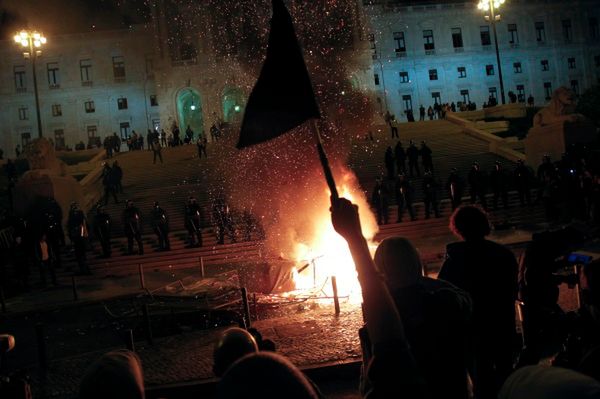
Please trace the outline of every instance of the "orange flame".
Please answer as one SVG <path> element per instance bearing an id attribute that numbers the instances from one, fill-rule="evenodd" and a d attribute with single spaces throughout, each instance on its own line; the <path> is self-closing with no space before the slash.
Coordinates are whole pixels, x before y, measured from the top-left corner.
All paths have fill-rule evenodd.
<path id="1" fill-rule="evenodd" d="M 324 189 L 314 198 L 315 202 L 324 203 L 319 208 L 321 212 L 310 216 L 312 224 L 313 233 L 309 242 L 296 242 L 292 256 L 297 263 L 293 276 L 297 290 L 313 290 L 322 291 L 323 296 L 333 296 L 333 291 L 331 283 L 331 276 L 336 276 L 339 298 L 347 298 L 352 303 L 358 303 L 362 301 L 361 291 L 352 257 L 346 242 L 333 228 L 329 209 L 329 189 Z M 350 200 L 359 207 L 359 215 L 364 235 L 372 248 L 375 244 L 371 241 L 378 230 L 377 223 L 368 203 L 364 192 L 360 189 L 356 178 L 352 172 L 344 170 L 338 186 L 340 196 Z"/>

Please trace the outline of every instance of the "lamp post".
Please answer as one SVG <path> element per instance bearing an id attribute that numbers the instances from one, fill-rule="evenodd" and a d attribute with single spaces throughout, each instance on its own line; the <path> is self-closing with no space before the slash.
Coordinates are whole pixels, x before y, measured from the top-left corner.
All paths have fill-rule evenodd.
<path id="1" fill-rule="evenodd" d="M 506 104 L 505 95 L 502 72 L 498 42 L 497 36 L 496 21 L 499 21 L 501 17 L 500 14 L 496 14 L 496 10 L 503 4 L 505 3 L 505 0 L 480 0 L 477 6 L 479 10 L 486 12 L 490 11 L 490 15 L 486 15 L 485 18 L 486 20 L 491 22 L 494 38 L 495 47 L 498 69 L 501 97 L 502 104 Z"/>
<path id="2" fill-rule="evenodd" d="M 24 30 L 17 33 L 14 37 L 15 42 L 23 47 L 23 54 L 25 58 L 30 58 L 32 62 L 32 68 L 36 111 L 38 130 L 38 137 L 42 138 L 41 111 L 40 113 L 39 98 L 36 71 L 36 60 L 39 55 L 41 55 L 41 49 L 42 45 L 46 44 L 47 40 L 42 34 L 36 31 L 26 31 Z"/>

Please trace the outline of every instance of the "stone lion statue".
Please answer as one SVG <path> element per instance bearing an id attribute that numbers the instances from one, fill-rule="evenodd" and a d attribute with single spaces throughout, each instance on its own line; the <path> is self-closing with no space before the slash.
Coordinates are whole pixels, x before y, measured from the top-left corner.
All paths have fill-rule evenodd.
<path id="1" fill-rule="evenodd" d="M 585 119 L 582 115 L 575 113 L 576 102 L 575 93 L 571 90 L 563 86 L 555 90 L 553 94 L 549 105 L 541 110 L 535 115 L 533 123 L 534 127 L 542 127 L 551 124 L 563 121 L 574 122 Z"/>
<path id="2" fill-rule="evenodd" d="M 67 173 L 66 165 L 56 157 L 53 145 L 46 139 L 42 137 L 32 140 L 24 149 L 24 153 L 28 161 L 30 171 L 37 175 L 40 174 L 47 174 L 65 176 Z"/>

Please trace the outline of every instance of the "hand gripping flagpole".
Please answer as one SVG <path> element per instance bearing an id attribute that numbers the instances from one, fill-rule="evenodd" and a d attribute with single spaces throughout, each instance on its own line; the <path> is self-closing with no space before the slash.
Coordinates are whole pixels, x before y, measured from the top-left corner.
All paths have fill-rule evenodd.
<path id="1" fill-rule="evenodd" d="M 331 200 L 333 206 L 339 201 L 339 196 L 334 178 L 331 169 L 328 158 L 324 149 L 322 139 L 318 125 L 315 119 L 311 119 L 310 122 L 311 130 L 312 128 L 316 141 L 317 149 L 323 170 L 324 174 L 326 180 L 331 193 Z"/>

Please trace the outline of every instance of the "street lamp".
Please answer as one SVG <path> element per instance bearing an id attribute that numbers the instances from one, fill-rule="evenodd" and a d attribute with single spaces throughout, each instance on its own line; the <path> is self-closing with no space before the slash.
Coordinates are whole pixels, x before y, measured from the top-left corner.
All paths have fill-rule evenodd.
<path id="1" fill-rule="evenodd" d="M 22 46 L 23 50 L 23 54 L 26 59 L 32 59 L 32 65 L 34 89 L 36 110 L 38 130 L 38 137 L 42 137 L 41 113 L 40 113 L 38 89 L 37 85 L 36 66 L 36 58 L 41 55 L 41 47 L 47 43 L 47 39 L 40 33 L 36 31 L 26 31 L 24 30 L 17 33 L 14 37 L 16 43 Z"/>
<path id="2" fill-rule="evenodd" d="M 492 25 L 494 37 L 495 48 L 497 60 L 500 87 L 502 104 L 506 104 L 503 80 L 498 43 L 496 25 L 496 21 L 500 21 L 500 14 L 496 14 L 496 10 L 503 4 L 505 3 L 505 0 L 480 0 L 477 6 L 478 9 L 484 12 L 488 12 L 491 14 L 485 16 L 486 21 L 490 21 Z"/>

